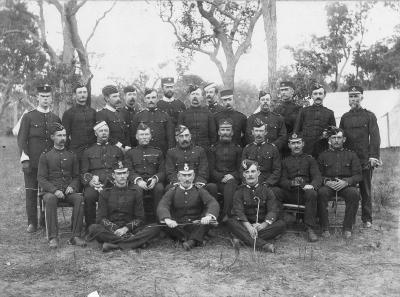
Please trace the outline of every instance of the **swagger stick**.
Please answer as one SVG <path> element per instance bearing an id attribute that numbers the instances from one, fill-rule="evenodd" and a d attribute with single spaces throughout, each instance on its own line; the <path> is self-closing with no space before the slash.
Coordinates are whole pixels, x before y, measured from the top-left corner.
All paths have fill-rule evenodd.
<path id="1" fill-rule="evenodd" d="M 253 198 L 258 200 L 257 208 L 256 219 L 256 224 L 258 224 L 259 217 L 259 213 L 260 199 L 260 198 L 256 196 Z M 258 233 L 256 233 L 254 240 L 253 251 L 255 253 L 256 246 L 257 236 L 258 238 Z"/>

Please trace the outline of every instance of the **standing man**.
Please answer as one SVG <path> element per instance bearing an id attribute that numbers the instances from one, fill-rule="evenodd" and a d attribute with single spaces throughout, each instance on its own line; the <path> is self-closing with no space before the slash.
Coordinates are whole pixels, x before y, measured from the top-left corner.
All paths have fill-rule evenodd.
<path id="1" fill-rule="evenodd" d="M 112 85 L 107 85 L 102 89 L 102 93 L 106 102 L 106 104 L 104 108 L 97 112 L 96 117 L 96 122 L 105 121 L 109 128 L 110 133 L 109 137 L 110 143 L 116 146 L 121 149 L 125 152 L 131 148 L 128 126 L 119 110 L 122 106 L 122 103 L 118 89 Z"/>
<path id="2" fill-rule="evenodd" d="M 165 223 L 167 227 L 164 229 L 174 238 L 183 242 L 183 247 L 187 252 L 197 245 L 202 244 L 205 235 L 208 231 L 212 222 L 215 222 L 219 212 L 219 206 L 215 198 L 208 193 L 205 189 L 199 188 L 194 184 L 195 176 L 195 170 L 191 164 L 186 163 L 179 165 L 177 177 L 178 183 L 166 192 L 158 206 L 157 212 L 160 222 Z"/>
<path id="3" fill-rule="evenodd" d="M 123 90 L 125 102 L 125 106 L 121 109 L 120 108 L 120 112 L 125 123 L 126 123 L 127 129 L 130 139 L 131 146 L 132 146 L 136 143 L 136 139 L 131 135 L 130 131 L 133 123 L 133 119 L 135 115 L 138 111 L 135 106 L 135 105 L 137 98 L 137 91 L 135 87 L 131 86 L 126 86 Z"/>
<path id="4" fill-rule="evenodd" d="M 157 206 L 164 193 L 164 188 L 163 184 L 165 177 L 165 165 L 163 153 L 160 149 L 149 145 L 152 136 L 151 134 L 150 127 L 142 123 L 137 127 L 136 137 L 138 145 L 127 152 L 125 158 L 130 174 L 130 180 L 138 187 L 138 191 L 143 200 L 144 196 L 144 193 L 150 193 L 153 199 L 152 203 L 154 210 L 154 219 L 156 216 L 156 212 Z"/>
<path id="5" fill-rule="evenodd" d="M 273 111 L 272 99 L 270 94 L 263 91 L 260 91 L 259 95 L 260 111 L 257 113 L 251 115 L 247 120 L 247 126 L 246 135 L 247 143 L 250 143 L 254 141 L 252 134 L 252 129 L 254 125 L 255 120 L 258 119 L 262 121 L 266 124 L 267 129 L 267 133 L 266 140 L 270 143 L 274 144 L 278 148 L 279 152 L 283 147 L 287 140 L 287 136 L 285 122 L 284 118 L 278 114 Z"/>
<path id="6" fill-rule="evenodd" d="M 202 90 L 196 85 L 191 85 L 188 89 L 189 100 L 190 102 L 190 107 L 185 111 L 179 114 L 178 119 L 178 125 L 184 125 L 189 128 L 192 136 L 192 140 L 193 144 L 203 147 L 207 151 L 212 143 L 213 145 L 217 140 L 217 134 L 215 121 L 213 115 L 207 109 L 202 106 L 203 98 Z"/>
<path id="7" fill-rule="evenodd" d="M 339 196 L 344 198 L 346 206 L 343 224 L 344 237 L 348 239 L 352 234 L 352 227 L 355 222 L 360 196 L 356 184 L 362 180 L 360 161 L 355 152 L 343 148 L 346 138 L 342 129 L 334 127 L 330 130 L 328 141 L 330 148 L 320 154 L 318 161 L 323 180 L 323 185 L 318 191 L 319 196 L 318 207 L 321 228 L 323 229 L 323 237 L 330 237 L 328 226 L 329 228 L 328 209 L 328 201 L 334 196 Z"/>
<path id="8" fill-rule="evenodd" d="M 149 144 L 162 150 L 163 153 L 165 154 L 168 149 L 174 146 L 174 128 L 171 117 L 165 112 L 157 108 L 158 97 L 157 96 L 157 91 L 154 89 L 146 89 L 144 93 L 144 101 L 146 108 L 135 115 L 132 125 L 131 130 L 131 138 L 136 137 L 137 129 L 140 123 L 145 124 L 150 127 L 150 132 L 152 136 Z"/>
<path id="9" fill-rule="evenodd" d="M 363 99 L 363 88 L 356 86 L 351 86 L 348 91 L 349 99 L 350 111 L 344 114 L 341 119 L 339 127 L 344 130 L 347 140 L 345 143 L 345 147 L 355 151 L 360 160 L 362 169 L 362 179 L 359 184 L 360 188 L 362 209 L 362 220 L 366 228 L 371 228 L 372 224 L 372 212 L 371 189 L 371 184 L 373 169 L 381 165 L 380 158 L 380 133 L 376 117 L 373 112 L 366 110 L 361 107 L 361 103 Z"/>
<path id="10" fill-rule="evenodd" d="M 241 164 L 244 178 L 244 182 L 234 194 L 232 211 L 233 215 L 226 223 L 230 231 L 239 239 L 249 246 L 253 246 L 266 252 L 275 252 L 275 246 L 269 241 L 285 231 L 286 227 L 285 222 L 278 219 L 279 207 L 279 203 L 276 199 L 273 193 L 268 186 L 259 182 L 258 179 L 260 173 L 257 162 L 250 160 L 244 160 Z M 235 244 L 239 243 L 234 240 Z"/>
<path id="11" fill-rule="evenodd" d="M 319 170 L 318 164 L 314 158 L 310 155 L 303 153 L 304 141 L 300 135 L 294 133 L 289 136 L 289 147 L 291 151 L 291 155 L 286 158 L 282 161 L 282 176 L 280 180 L 280 195 L 281 199 L 284 203 L 299 204 L 305 205 L 304 221 L 308 238 L 308 241 L 313 242 L 319 240 L 312 228 L 316 227 L 317 207 L 317 192 L 322 182 L 321 174 Z"/>
<path id="12" fill-rule="evenodd" d="M 323 102 L 326 95 L 326 91 L 323 86 L 319 84 L 314 84 L 311 89 L 311 97 L 313 101 L 313 105 L 304 108 L 300 110 L 296 123 L 295 130 L 294 128 L 295 133 L 303 135 L 304 145 L 304 153 L 311 155 L 316 159 L 321 152 L 317 150 L 316 144 L 320 139 L 322 132 L 330 126 L 336 126 L 336 122 L 333 111 L 323 106 Z"/>
<path id="13" fill-rule="evenodd" d="M 26 211 L 28 219 L 28 225 L 27 232 L 32 233 L 36 231 L 38 226 L 37 207 L 37 200 L 38 184 L 37 179 L 38 163 L 41 153 L 54 145 L 50 137 L 49 126 L 56 122 L 61 123 L 60 118 L 49 110 L 52 102 L 52 90 L 50 86 L 46 84 L 37 87 L 37 92 L 38 108 L 25 114 L 22 118 L 17 140 L 20 153 L 20 160 L 24 174 L 24 178 L 26 194 Z"/>
<path id="14" fill-rule="evenodd" d="M 67 136 L 67 142 L 66 146 L 73 152 L 75 153 L 79 160 L 80 160 L 84 150 L 86 149 L 96 142 L 96 137 L 93 128 L 96 122 L 96 112 L 94 109 L 87 105 L 88 93 L 86 85 L 78 83 L 74 87 L 74 96 L 76 104 L 72 107 L 64 112 L 62 119 L 62 123 L 66 130 Z"/>
<path id="15" fill-rule="evenodd" d="M 222 106 L 220 105 L 219 104 L 219 91 L 215 83 L 209 83 L 204 87 L 204 91 L 206 96 L 208 110 L 213 114 L 214 114 L 222 110 Z"/>
<path id="16" fill-rule="evenodd" d="M 183 112 L 186 108 L 185 104 L 181 101 L 173 97 L 174 93 L 174 87 L 175 85 L 173 77 L 167 77 L 161 79 L 161 86 L 163 90 L 164 95 L 162 99 L 157 102 L 157 107 L 162 111 L 166 112 L 171 118 L 174 125 L 175 126 L 177 122 L 179 113 Z"/>
<path id="17" fill-rule="evenodd" d="M 239 171 L 241 160 L 242 149 L 239 145 L 232 142 L 233 129 L 232 128 L 233 124 L 231 119 L 222 119 L 219 123 L 219 131 L 218 129 L 219 140 L 216 144 L 211 146 L 209 150 L 209 157 L 208 155 L 210 169 L 211 181 L 217 184 L 218 191 L 223 194 L 223 208 L 221 216 L 224 222 L 231 213 L 233 196 L 241 179 Z"/>
<path id="18" fill-rule="evenodd" d="M 280 91 L 281 103 L 277 107 L 275 111 L 284 117 L 287 132 L 289 136 L 294 130 L 297 117 L 301 107 L 294 102 L 294 91 L 295 87 L 293 83 L 289 81 L 281 81 L 279 91 Z"/>
<path id="19" fill-rule="evenodd" d="M 71 221 L 72 236 L 68 243 L 80 246 L 86 246 L 86 242 L 80 238 L 83 224 L 84 204 L 82 194 L 78 193 L 80 184 L 79 179 L 79 165 L 77 157 L 73 152 L 66 150 L 65 146 L 66 140 L 66 130 L 60 123 L 54 123 L 50 130 L 50 136 L 54 143 L 54 147 L 50 151 L 42 153 L 39 160 L 38 171 L 38 182 L 44 193 L 43 198 L 44 202 L 46 230 L 50 248 L 58 248 L 58 230 L 57 207 L 58 201 L 64 201 L 73 205 Z"/>
<path id="20" fill-rule="evenodd" d="M 97 138 L 97 143 L 94 144 L 89 148 L 84 151 L 81 161 L 81 176 L 84 187 L 85 215 L 86 229 L 92 224 L 95 223 L 96 217 L 96 201 L 98 201 L 99 192 L 103 190 L 110 182 L 112 177 L 112 165 L 119 161 L 122 161 L 124 157 L 121 149 L 116 146 L 109 143 L 109 128 L 106 122 L 102 121 L 94 126 L 95 134 Z"/>
<path id="21" fill-rule="evenodd" d="M 215 114 L 215 119 L 217 126 L 221 119 L 225 119 L 230 118 L 233 122 L 233 139 L 232 137 L 233 142 L 240 145 L 241 147 L 245 147 L 245 138 L 247 117 L 242 113 L 238 111 L 234 110 L 234 105 L 233 90 L 224 90 L 220 92 L 221 100 L 221 104 L 223 109 Z"/>

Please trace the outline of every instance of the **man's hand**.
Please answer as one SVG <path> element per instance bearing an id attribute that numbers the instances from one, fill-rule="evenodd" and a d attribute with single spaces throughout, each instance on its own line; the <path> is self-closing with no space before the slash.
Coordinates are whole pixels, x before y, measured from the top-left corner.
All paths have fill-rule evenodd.
<path id="1" fill-rule="evenodd" d="M 174 228 L 178 226 L 177 222 L 174 220 L 167 218 L 165 219 L 164 220 L 165 224 L 170 228 Z"/>
<path id="2" fill-rule="evenodd" d="M 145 190 L 148 190 L 147 183 L 142 179 L 138 179 L 140 180 L 137 180 L 136 184 L 141 188 Z"/>
<path id="3" fill-rule="evenodd" d="M 230 174 L 226 174 L 222 179 L 221 182 L 224 183 L 228 182 L 230 180 L 235 178 Z"/>
<path id="4" fill-rule="evenodd" d="M 68 186 L 65 191 L 65 193 L 66 195 L 74 193 L 74 191 L 73 187 L 69 186 Z"/>
<path id="5" fill-rule="evenodd" d="M 147 182 L 147 189 L 150 190 L 154 188 L 156 184 L 157 180 L 155 177 L 152 177 L 148 179 Z"/>
<path id="6" fill-rule="evenodd" d="M 207 225 L 211 223 L 209 222 L 211 222 L 213 218 L 209 215 L 208 215 L 204 217 L 202 217 L 200 223 L 203 225 Z"/>
<path id="7" fill-rule="evenodd" d="M 117 229 L 114 233 L 115 235 L 120 236 L 120 237 L 124 235 L 129 231 L 128 227 L 124 226 L 124 227 Z"/>
<path id="8" fill-rule="evenodd" d="M 63 192 L 59 190 L 56 190 L 54 194 L 58 199 L 64 199 L 65 197 Z"/>
<path id="9" fill-rule="evenodd" d="M 31 170 L 30 165 L 30 164 L 29 160 L 25 160 L 27 161 L 24 161 L 20 164 L 22 164 L 22 171 L 27 174 L 29 174 Z"/>
<path id="10" fill-rule="evenodd" d="M 196 182 L 195 184 L 196 188 L 200 189 L 201 188 L 205 186 L 205 183 L 200 182 Z"/>
<path id="11" fill-rule="evenodd" d="M 348 186 L 348 183 L 345 181 L 337 178 L 335 181 L 328 181 L 324 184 L 327 186 L 336 191 L 339 191 Z"/>
<path id="12" fill-rule="evenodd" d="M 260 231 L 266 228 L 266 227 L 270 224 L 264 221 L 263 223 L 257 225 L 256 230 L 259 231 Z"/>
<path id="13" fill-rule="evenodd" d="M 308 184 L 306 184 L 303 188 L 303 190 L 313 190 L 314 188 L 312 185 Z"/>
<path id="14" fill-rule="evenodd" d="M 253 227 L 250 223 L 247 222 L 246 221 L 245 226 L 248 231 L 250 235 L 253 239 L 257 238 L 258 233 L 256 228 Z"/>
<path id="15" fill-rule="evenodd" d="M 369 158 L 369 161 L 368 161 L 371 168 L 375 168 L 378 167 L 382 165 L 382 163 L 379 159 L 373 158 Z"/>

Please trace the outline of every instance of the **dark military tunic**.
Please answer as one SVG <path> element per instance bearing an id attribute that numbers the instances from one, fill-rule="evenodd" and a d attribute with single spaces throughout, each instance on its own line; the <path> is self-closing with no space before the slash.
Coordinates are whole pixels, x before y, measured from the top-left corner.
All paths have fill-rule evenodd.
<path id="1" fill-rule="evenodd" d="M 178 146 L 174 148 L 169 149 L 166 156 L 166 173 L 168 182 L 173 183 L 178 182 L 177 176 L 178 168 L 183 168 L 185 163 L 194 168 L 195 174 L 195 182 L 207 183 L 209 176 L 209 170 L 207 157 L 204 149 L 198 146 L 192 145 L 184 149 Z"/>
<path id="2" fill-rule="evenodd" d="M 85 149 L 89 147 L 96 142 L 96 137 L 93 128 L 96 123 L 96 111 L 92 108 L 86 105 L 82 106 L 82 105 L 77 104 L 64 112 L 62 119 L 62 123 L 66 130 L 67 136 L 67 147 L 75 153 L 76 153 L 79 159 Z"/>
<path id="3" fill-rule="evenodd" d="M 237 144 L 238 144 L 243 147 L 245 144 L 245 135 L 246 131 L 247 117 L 242 113 L 238 111 L 225 109 L 223 108 L 222 110 L 218 112 L 214 115 L 216 123 L 217 131 L 219 127 L 218 124 L 221 119 L 231 119 L 233 122 L 233 134 L 232 141 Z"/>
<path id="4" fill-rule="evenodd" d="M 150 143 L 151 146 L 158 147 L 165 153 L 167 149 L 173 147 L 175 143 L 174 132 L 174 128 L 171 117 L 166 113 L 157 108 L 151 110 L 147 109 L 143 110 L 136 115 L 134 117 L 131 130 L 132 138 L 136 137 L 137 128 L 141 122 L 150 127 L 152 137 Z"/>
<path id="5" fill-rule="evenodd" d="M 303 151 L 307 154 L 312 154 L 315 150 L 315 145 L 319 140 L 321 136 L 323 131 L 330 126 L 336 126 L 336 122 L 333 111 L 323 106 L 319 105 L 312 105 L 304 108 L 300 110 L 296 123 L 294 131 L 297 133 L 301 133 L 305 144 Z"/>
<path id="6" fill-rule="evenodd" d="M 239 170 L 241 161 L 242 149 L 239 145 L 231 142 L 227 143 L 220 141 L 214 145 L 210 147 L 208 156 L 209 158 L 209 165 L 211 178 L 213 182 L 220 182 L 226 174 L 230 174 L 238 181 L 240 181 L 240 174 Z"/>
<path id="7" fill-rule="evenodd" d="M 217 103 L 213 103 L 215 104 L 209 105 L 208 104 L 207 109 L 213 114 L 217 113 L 218 112 L 223 110 L 223 107 Z"/>
<path id="8" fill-rule="evenodd" d="M 116 110 L 117 111 L 112 111 L 108 108 L 104 108 L 96 113 L 96 122 L 104 121 L 108 124 L 110 132 L 110 143 L 114 145 L 120 143 L 122 147 L 131 146 L 129 133 L 128 129 L 127 124 L 124 120 L 122 115 L 120 111 Z"/>
<path id="9" fill-rule="evenodd" d="M 298 114 L 302 107 L 296 104 L 292 101 L 287 102 L 283 101 L 276 107 L 275 112 L 283 116 L 285 120 L 286 129 L 288 134 L 291 134 L 294 130 Z"/>
<path id="10" fill-rule="evenodd" d="M 261 111 L 257 113 L 250 116 L 247 121 L 247 128 L 246 135 L 247 143 L 250 143 L 254 141 L 252 134 L 252 130 L 254 126 L 255 120 L 258 119 L 262 120 L 267 126 L 267 132 L 266 139 L 271 143 L 275 144 L 279 151 L 284 146 L 287 141 L 287 134 L 286 129 L 285 122 L 284 118 L 280 115 L 274 112 L 266 111 Z"/>
<path id="11" fill-rule="evenodd" d="M 186 108 L 185 104 L 181 101 L 177 99 L 175 99 L 170 102 L 165 100 L 159 100 L 157 104 L 157 106 L 160 110 L 165 112 L 171 117 L 173 125 L 176 125 L 178 118 L 179 114 L 184 111 L 186 110 Z"/>
<path id="12" fill-rule="evenodd" d="M 131 107 L 126 106 L 119 110 L 123 119 L 126 124 L 129 138 L 130 138 L 130 143 L 132 147 L 136 142 L 136 138 L 132 135 L 131 131 L 133 123 L 133 119 L 134 117 L 138 112 L 135 108 L 131 108 Z"/>
<path id="13" fill-rule="evenodd" d="M 260 144 L 252 143 L 247 145 L 243 150 L 242 156 L 242 160 L 247 159 L 257 161 L 260 167 L 261 174 L 258 181 L 268 183 L 266 184 L 270 186 L 274 186 L 278 183 L 281 176 L 281 159 L 277 148 L 273 145 L 266 142 Z"/>
<path id="14" fill-rule="evenodd" d="M 191 134 L 191 139 L 194 144 L 203 147 L 206 151 L 209 146 L 217 141 L 217 133 L 215 121 L 214 117 L 206 108 L 202 107 L 190 107 L 186 110 L 179 114 L 178 119 L 178 125 L 185 125 L 189 130 Z"/>

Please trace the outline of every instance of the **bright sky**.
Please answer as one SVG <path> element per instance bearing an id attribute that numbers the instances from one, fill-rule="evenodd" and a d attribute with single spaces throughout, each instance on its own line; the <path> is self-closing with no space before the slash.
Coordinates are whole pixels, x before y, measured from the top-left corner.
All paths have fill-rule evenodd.
<path id="1" fill-rule="evenodd" d="M 175 39 L 170 25 L 162 22 L 158 14 L 155 1 L 122 1 L 117 3 L 115 7 L 99 25 L 95 34 L 89 44 L 88 49 L 93 56 L 91 61 L 93 75 L 93 92 L 99 95 L 103 86 L 108 83 L 113 83 L 115 79 L 129 81 L 141 70 L 151 73 L 158 70 L 158 65 L 169 61 L 168 65 L 160 71 L 162 75 L 176 75 L 174 61 L 178 53 L 174 46 Z M 326 32 L 325 9 L 326 2 L 292 2 L 284 1 L 277 3 L 278 57 L 278 66 L 291 64 L 292 60 L 284 46 L 288 45 L 295 46 L 310 39 L 311 34 L 322 35 Z M 262 16 L 256 27 L 250 52 L 242 57 L 237 67 L 236 80 L 247 80 L 258 86 L 267 79 L 267 58 Z M 368 31 L 365 37 L 365 44 L 371 44 L 378 40 L 391 35 L 394 27 L 399 23 L 399 15 L 380 5 L 371 12 L 368 24 Z M 112 5 L 112 1 L 89 1 L 78 12 L 78 24 L 81 37 L 84 43 L 89 35 L 97 19 Z M 46 28 L 48 32 L 48 41 L 57 50 L 62 50 L 62 31 L 58 13 L 54 7 L 46 5 L 45 8 Z M 221 82 L 217 69 L 207 56 L 197 53 L 189 73 L 197 74 L 207 81 Z"/>

